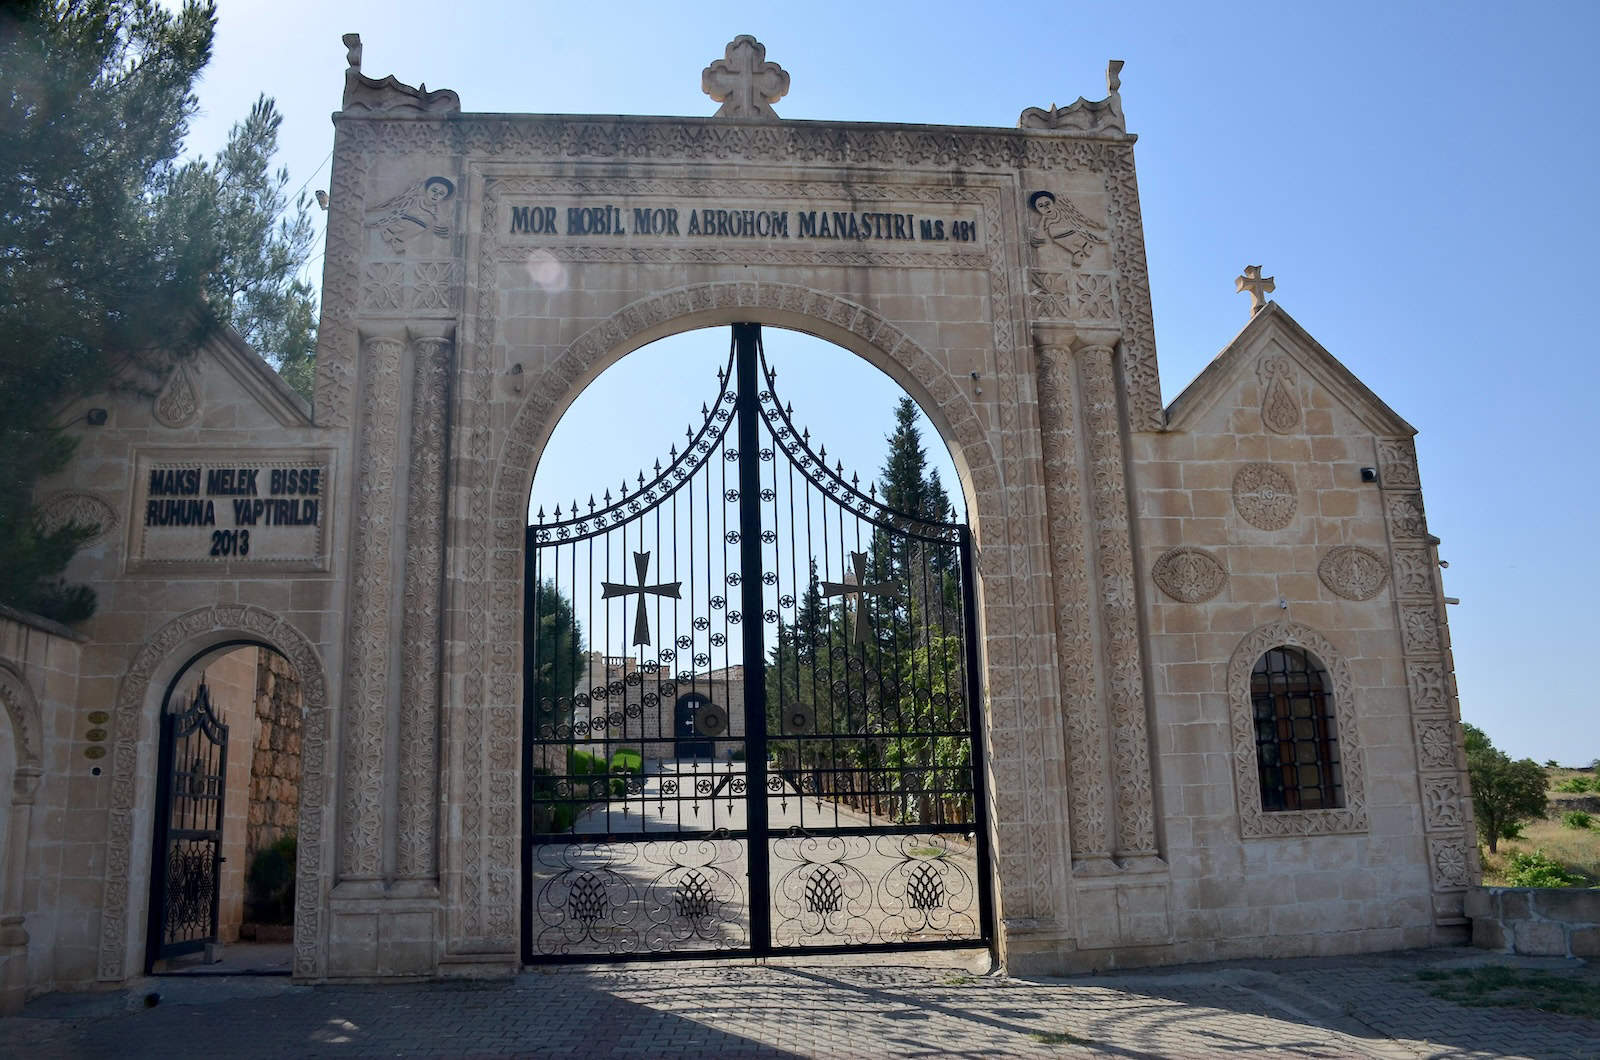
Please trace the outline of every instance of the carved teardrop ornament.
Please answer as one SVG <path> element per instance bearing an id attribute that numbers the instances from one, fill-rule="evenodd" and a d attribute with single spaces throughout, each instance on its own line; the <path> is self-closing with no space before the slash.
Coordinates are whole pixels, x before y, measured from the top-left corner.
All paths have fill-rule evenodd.
<path id="1" fill-rule="evenodd" d="M 1226 584 L 1228 575 L 1220 561 L 1210 553 L 1196 548 L 1181 547 L 1169 550 L 1160 557 L 1153 566 L 1152 575 L 1159 588 L 1170 597 L 1183 603 L 1199 603 L 1216 596 Z"/>

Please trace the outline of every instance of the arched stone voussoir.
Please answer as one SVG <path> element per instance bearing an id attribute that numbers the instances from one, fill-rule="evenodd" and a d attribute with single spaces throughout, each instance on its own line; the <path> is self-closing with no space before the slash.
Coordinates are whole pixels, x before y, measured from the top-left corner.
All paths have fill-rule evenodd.
<path id="1" fill-rule="evenodd" d="M 995 476 L 979 476 L 974 471 L 996 467 L 997 460 L 970 398 L 943 364 L 892 322 L 866 306 L 824 291 L 793 284 L 751 281 L 707 283 L 671 289 L 633 302 L 579 336 L 540 373 L 550 385 L 529 385 L 497 459 L 492 512 L 497 520 L 525 520 L 535 460 L 576 392 L 621 357 L 657 339 L 692 329 L 750 320 L 804 332 L 846 348 L 887 373 L 912 394 L 930 415 L 961 471 L 976 530 L 987 520 L 1003 522 L 1005 509 Z"/>

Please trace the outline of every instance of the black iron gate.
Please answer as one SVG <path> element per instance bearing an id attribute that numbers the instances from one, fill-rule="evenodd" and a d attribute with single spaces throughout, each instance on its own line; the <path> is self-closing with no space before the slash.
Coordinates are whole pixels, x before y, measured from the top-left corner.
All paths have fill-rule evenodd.
<path id="1" fill-rule="evenodd" d="M 755 324 L 739 324 L 715 398 L 653 473 L 565 509 L 539 510 L 526 534 L 523 945 L 525 960 L 935 947 L 987 942 L 992 929 L 981 749 L 972 548 L 968 528 L 942 513 L 894 511 L 834 466 L 778 398 Z"/>
<path id="2" fill-rule="evenodd" d="M 228 728 L 214 713 L 206 684 L 201 684 L 187 710 L 162 714 L 159 760 L 155 856 L 159 859 L 153 867 L 146 972 L 158 961 L 197 952 L 218 940 L 223 824 Z"/>

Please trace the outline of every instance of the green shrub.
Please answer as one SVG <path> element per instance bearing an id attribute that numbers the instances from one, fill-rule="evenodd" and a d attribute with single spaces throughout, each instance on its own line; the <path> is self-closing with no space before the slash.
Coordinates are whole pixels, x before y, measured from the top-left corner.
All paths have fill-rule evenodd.
<path id="1" fill-rule="evenodd" d="M 569 774 L 575 777 L 591 775 L 604 774 L 609 771 L 604 758 L 585 752 L 574 749 L 569 751 Z"/>
<path id="2" fill-rule="evenodd" d="M 1593 816 L 1587 812 L 1579 810 L 1569 812 L 1563 815 L 1562 822 L 1566 827 L 1576 829 L 1590 829 L 1593 822 Z"/>
<path id="3" fill-rule="evenodd" d="M 270 846 L 258 851 L 252 860 L 246 876 L 246 920 L 260 924 L 292 924 L 294 903 L 297 850 L 296 836 L 291 833 L 281 837 Z"/>
<path id="4" fill-rule="evenodd" d="M 1583 882 L 1578 878 L 1568 874 L 1561 864 L 1552 859 L 1540 848 L 1528 853 L 1511 853 L 1508 857 L 1506 876 L 1509 886 L 1552 888 L 1576 886 Z"/>
<path id="5" fill-rule="evenodd" d="M 1592 791 L 1600 791 L 1600 778 L 1594 778 L 1578 775 L 1569 778 L 1556 786 L 1555 790 L 1562 793 L 1569 793 L 1580 794 Z"/>
<path id="6" fill-rule="evenodd" d="M 639 773 L 642 769 L 642 754 L 635 748 L 620 748 L 613 753 L 610 764 L 610 771 L 616 773 Z"/>

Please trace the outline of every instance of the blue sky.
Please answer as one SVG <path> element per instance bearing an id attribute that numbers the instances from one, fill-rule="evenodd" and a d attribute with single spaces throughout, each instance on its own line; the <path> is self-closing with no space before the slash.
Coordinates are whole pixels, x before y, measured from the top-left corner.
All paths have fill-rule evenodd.
<path id="1" fill-rule="evenodd" d="M 1246 321 L 1248 300 L 1232 288 L 1242 265 L 1260 263 L 1277 281 L 1276 300 L 1421 433 L 1417 440 L 1432 531 L 1443 539 L 1447 593 L 1463 600 L 1451 613 L 1463 713 L 1512 754 L 1586 763 L 1600 754 L 1600 728 L 1584 665 L 1596 631 L 1595 497 L 1587 416 L 1597 383 L 1593 331 L 1582 319 L 1593 302 L 1599 90 L 1591 52 L 1600 24 L 1595 3 L 1022 4 L 986 11 L 968 3 L 743 5 L 346 2 L 220 0 L 220 32 L 190 144 L 210 153 L 259 91 L 276 97 L 286 116 L 282 156 L 297 186 L 324 187 L 345 58 L 340 33 L 363 34 L 366 73 L 457 90 L 467 111 L 710 114 L 716 106 L 699 92 L 700 71 L 736 33 L 754 33 L 793 78 L 784 118 L 1014 126 L 1022 108 L 1103 96 L 1106 59 L 1125 59 L 1122 94 L 1137 153 L 1164 396 L 1170 401 Z M 841 450 L 864 472 L 876 468 L 873 433 L 834 411 Z M 594 463 L 637 461 L 654 439 L 624 436 Z M 710 383 L 689 381 L 654 398 L 697 410 Z"/>

